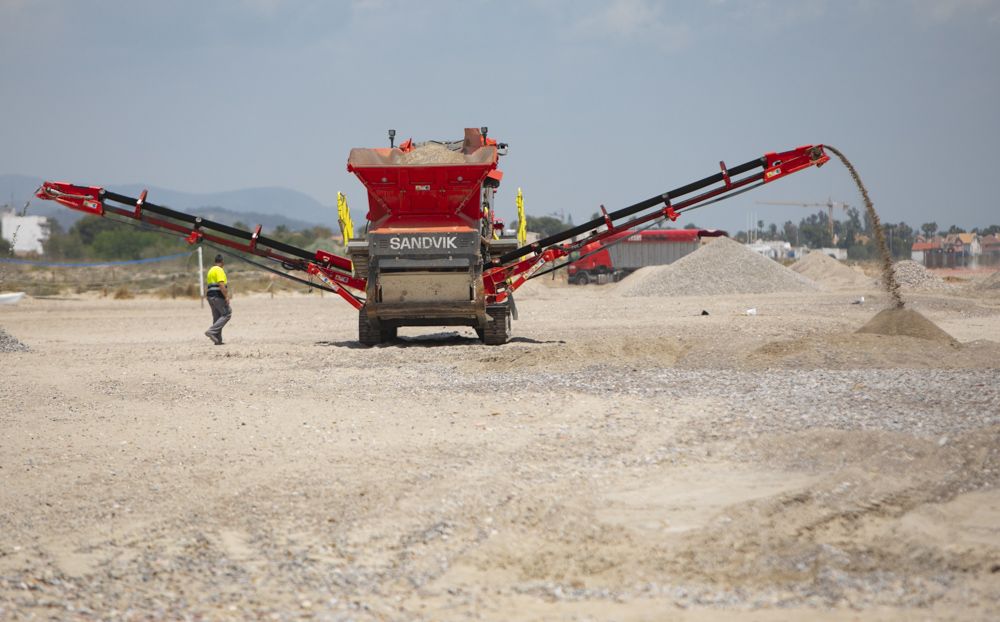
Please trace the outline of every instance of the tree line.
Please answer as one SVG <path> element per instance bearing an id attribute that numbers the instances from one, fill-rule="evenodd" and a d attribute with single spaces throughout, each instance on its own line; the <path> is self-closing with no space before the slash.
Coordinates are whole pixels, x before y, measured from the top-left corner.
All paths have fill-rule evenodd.
<path id="1" fill-rule="evenodd" d="M 789 220 L 779 227 L 776 223 L 765 224 L 761 219 L 756 223 L 758 228 L 754 232 L 739 231 L 736 235 L 737 240 L 745 242 L 750 238 L 768 241 L 784 241 L 796 246 L 806 246 L 810 248 L 839 248 L 847 250 L 849 259 L 873 259 L 877 253 L 874 244 L 874 229 L 866 213 L 854 207 L 846 209 L 846 220 L 833 219 L 832 234 L 828 212 L 819 211 L 800 220 L 798 224 Z M 904 221 L 894 223 L 882 221 L 882 225 L 890 251 L 895 258 L 907 258 L 918 235 L 930 238 L 939 235 L 962 233 L 974 233 L 985 235 L 1000 233 L 1000 225 L 995 224 L 967 230 L 952 224 L 946 229 L 939 226 L 937 222 L 926 222 L 915 228 Z"/>
<path id="2" fill-rule="evenodd" d="M 65 231 L 54 218 L 49 220 L 49 238 L 43 242 L 44 256 L 54 259 L 73 260 L 133 260 L 150 258 L 182 252 L 191 248 L 181 236 L 161 230 L 144 227 L 138 223 L 125 222 L 97 216 L 84 216 Z M 268 237 L 292 245 L 312 250 L 319 248 L 331 249 L 336 244 L 332 241 L 333 231 L 326 227 L 318 226 L 299 231 L 293 231 L 280 224 L 272 231 L 265 233 Z M 246 224 L 237 222 L 232 226 L 244 230 L 251 230 Z"/>
<path id="3" fill-rule="evenodd" d="M 135 260 L 182 252 L 190 247 L 182 237 L 162 231 L 148 229 L 135 223 L 124 222 L 96 216 L 84 216 L 66 231 L 54 219 L 49 222 L 49 237 L 43 244 L 45 255 L 53 259 L 76 260 Z M 781 225 L 758 221 L 755 232 L 739 231 L 733 237 L 742 243 L 752 239 L 787 242 L 793 245 L 814 248 L 844 248 L 851 259 L 867 259 L 875 257 L 872 226 L 866 214 L 852 207 L 847 210 L 845 220 L 834 219 L 831 237 L 828 212 L 819 211 L 800 220 L 797 224 L 790 220 Z M 918 233 L 930 238 L 936 235 L 964 233 L 964 229 L 953 225 L 944 230 L 935 222 L 924 223 L 915 228 L 902 221 L 898 223 L 882 223 L 894 257 L 907 257 Z M 309 250 L 324 249 L 337 250 L 331 228 L 320 226 L 294 231 L 280 225 L 266 234 L 273 239 Z M 571 217 L 566 220 L 553 216 L 529 216 L 525 217 L 528 229 L 544 237 L 567 230 L 573 226 Z M 969 230 L 980 235 L 1000 234 L 1000 224 L 977 228 Z M 10 255 L 9 243 L 0 238 L 0 255 Z M 233 227 L 250 230 L 244 223 L 236 222 Z M 698 228 L 693 222 L 684 224 L 685 228 Z"/>
<path id="4" fill-rule="evenodd" d="M 847 250 L 849 258 L 861 260 L 875 258 L 877 251 L 874 246 L 874 231 L 868 215 L 855 207 L 846 209 L 845 220 L 834 219 L 831 235 L 830 219 L 827 211 L 820 211 L 803 218 L 797 223 L 789 220 L 780 226 L 774 222 L 767 224 L 762 220 L 757 221 L 757 230 L 749 232 L 741 230 L 732 237 L 744 243 L 752 239 L 787 242 L 794 246 L 805 246 L 811 248 L 841 248 Z M 916 236 L 920 234 L 928 238 L 938 235 L 972 232 L 982 235 L 1000 234 L 1000 224 L 974 228 L 968 231 L 953 225 L 944 230 L 935 222 L 924 223 L 915 228 L 903 221 L 896 223 L 882 223 L 886 238 L 894 257 L 908 257 Z M 526 216 L 527 230 L 537 232 L 543 237 L 566 230 L 573 226 L 571 221 L 566 222 L 553 216 Z M 693 223 L 685 223 L 684 228 L 699 228 Z M 594 213 L 590 219 L 600 218 L 600 213 Z"/>

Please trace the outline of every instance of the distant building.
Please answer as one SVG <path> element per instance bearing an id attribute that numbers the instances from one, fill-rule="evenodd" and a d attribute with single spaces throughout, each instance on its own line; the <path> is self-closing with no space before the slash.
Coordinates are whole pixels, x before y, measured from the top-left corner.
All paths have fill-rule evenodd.
<path id="1" fill-rule="evenodd" d="M 777 240 L 766 241 L 758 240 L 750 244 L 746 245 L 749 249 L 762 255 L 776 260 L 789 259 L 795 259 L 802 256 L 802 248 L 795 248 L 788 242 Z"/>
<path id="2" fill-rule="evenodd" d="M 760 241 L 757 241 L 751 244 L 747 244 L 746 247 L 752 251 L 772 259 L 777 259 L 779 255 L 775 248 L 764 242 Z"/>
<path id="3" fill-rule="evenodd" d="M 44 254 L 43 242 L 48 239 L 49 228 L 47 218 L 40 216 L 18 216 L 12 212 L 5 212 L 0 219 L 0 234 L 4 240 L 10 243 L 15 254 L 27 254 L 31 253 Z"/>
<path id="4" fill-rule="evenodd" d="M 929 238 L 922 236 L 917 236 L 911 248 L 911 258 L 929 268 L 973 267 L 977 265 L 983 250 L 982 241 L 976 233 L 961 233 Z"/>
<path id="5" fill-rule="evenodd" d="M 991 234 L 981 238 L 980 242 L 981 248 L 980 263 L 994 266 L 1000 264 L 1000 236 L 995 234 Z"/>
<path id="6" fill-rule="evenodd" d="M 804 257 L 812 250 L 805 246 L 793 246 L 788 252 L 787 259 L 797 260 Z"/>
<path id="7" fill-rule="evenodd" d="M 981 253 L 981 243 L 978 234 L 974 233 L 960 233 L 955 235 L 956 239 L 953 245 L 956 252 L 960 252 L 969 257 L 978 257 Z"/>
<path id="8" fill-rule="evenodd" d="M 927 265 L 928 255 L 936 252 L 941 253 L 941 240 L 933 240 L 927 241 L 920 237 L 918 237 L 911 247 L 911 259 L 922 264 Z"/>

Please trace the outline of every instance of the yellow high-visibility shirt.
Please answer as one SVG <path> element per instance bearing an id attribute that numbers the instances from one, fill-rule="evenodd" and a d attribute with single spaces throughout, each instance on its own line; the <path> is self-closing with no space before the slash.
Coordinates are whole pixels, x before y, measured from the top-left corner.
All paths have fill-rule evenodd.
<path id="1" fill-rule="evenodd" d="M 217 265 L 211 267 L 208 272 L 206 278 L 206 283 L 209 285 L 220 283 L 227 283 L 227 278 L 225 272 L 222 267 Z"/>

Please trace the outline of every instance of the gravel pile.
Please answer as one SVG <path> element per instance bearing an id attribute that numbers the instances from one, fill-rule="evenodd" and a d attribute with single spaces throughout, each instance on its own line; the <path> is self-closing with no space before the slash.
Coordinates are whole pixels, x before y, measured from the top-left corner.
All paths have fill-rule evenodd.
<path id="1" fill-rule="evenodd" d="M 729 294 L 810 291 L 819 289 L 815 282 L 763 256 L 728 238 L 719 238 L 671 264 L 641 269 L 623 281 L 618 288 L 619 294 L 626 297 L 674 296 L 681 295 L 725 295 Z"/>
<path id="2" fill-rule="evenodd" d="M 873 280 L 820 251 L 813 251 L 793 264 L 790 269 L 820 284 L 831 287 L 871 287 L 876 284 Z"/>
<path id="3" fill-rule="evenodd" d="M 1000 291 L 1000 271 L 994 273 L 979 283 L 976 288 L 985 291 Z"/>
<path id="4" fill-rule="evenodd" d="M 459 164 L 467 162 L 465 156 L 460 152 L 452 150 L 443 145 L 435 143 L 429 143 L 415 147 L 413 150 L 403 153 L 399 158 L 398 163 L 404 165 L 429 164 Z"/>
<path id="5" fill-rule="evenodd" d="M 17 352 L 25 352 L 30 350 L 30 348 L 0 328 L 0 353 Z"/>
<path id="6" fill-rule="evenodd" d="M 950 287 L 944 280 L 928 271 L 925 267 L 913 260 L 905 260 L 894 263 L 893 270 L 896 281 L 902 286 L 914 289 L 935 290 L 939 290 L 950 289 Z"/>

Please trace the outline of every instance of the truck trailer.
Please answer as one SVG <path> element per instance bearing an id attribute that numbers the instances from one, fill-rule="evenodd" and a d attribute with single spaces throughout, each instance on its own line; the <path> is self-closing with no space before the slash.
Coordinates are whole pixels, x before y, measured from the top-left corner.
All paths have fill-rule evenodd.
<path id="1" fill-rule="evenodd" d="M 699 229 L 647 229 L 639 231 L 618 233 L 600 241 L 590 243 L 580 248 L 579 257 L 567 266 L 568 279 L 571 284 L 583 285 L 618 281 L 639 268 L 649 266 L 669 264 L 698 249 L 703 238 L 726 236 L 726 231 Z"/>

